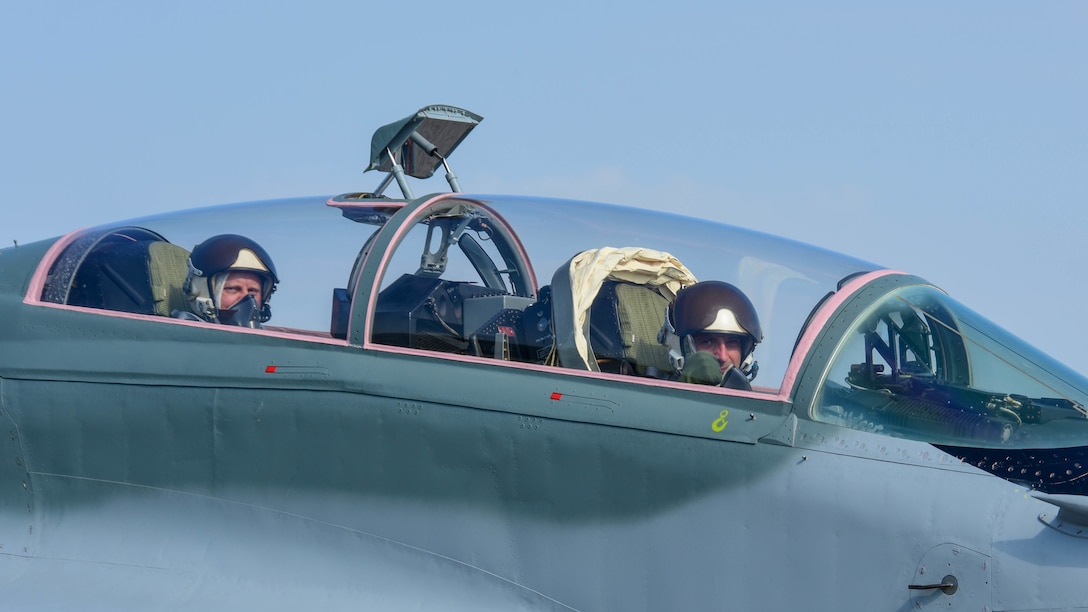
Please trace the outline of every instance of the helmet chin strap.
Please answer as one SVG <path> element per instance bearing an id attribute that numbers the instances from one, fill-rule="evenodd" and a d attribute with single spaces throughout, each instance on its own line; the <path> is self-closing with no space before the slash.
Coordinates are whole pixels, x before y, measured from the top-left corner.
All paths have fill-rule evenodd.
<path id="1" fill-rule="evenodd" d="M 741 371 L 747 378 L 750 381 L 754 380 L 758 373 L 759 368 L 758 363 L 754 358 L 754 349 L 744 359 L 739 367 Z"/>

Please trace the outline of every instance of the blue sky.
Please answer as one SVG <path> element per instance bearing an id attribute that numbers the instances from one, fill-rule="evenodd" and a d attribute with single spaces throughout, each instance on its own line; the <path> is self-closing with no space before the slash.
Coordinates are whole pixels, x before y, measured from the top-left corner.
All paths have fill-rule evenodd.
<path id="1" fill-rule="evenodd" d="M 466 107 L 486 118 L 451 161 L 466 191 L 551 195 L 666 208 L 795 238 L 917 274 L 1083 373 L 1088 373 L 1084 232 L 1088 227 L 1088 7 L 1084 2 L 928 1 L 897 4 L 837 1 L 619 3 L 389 2 L 310 0 L 303 2 L 0 2 L 2 70 L 0 169 L 4 243 L 30 242 L 79 227 L 151 213 L 227 202 L 372 189 L 378 177 L 363 174 L 372 129 L 434 102 Z"/>

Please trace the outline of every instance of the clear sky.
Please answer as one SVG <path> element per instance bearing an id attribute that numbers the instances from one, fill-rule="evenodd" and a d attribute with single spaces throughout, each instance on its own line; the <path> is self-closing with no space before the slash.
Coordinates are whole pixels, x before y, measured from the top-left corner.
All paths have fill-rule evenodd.
<path id="1" fill-rule="evenodd" d="M 783 235 L 924 276 L 984 315 L 1088 375 L 1088 281 L 1083 244 L 1088 220 L 1088 3 L 1079 1 L 749 2 L 674 0 L 665 3 L 556 1 L 536 3 L 471 1 L 362 2 L 357 0 L 152 2 L 0 0 L 0 118 L 0 196 L 4 245 L 50 237 L 81 227 L 150 213 L 236 201 L 374 189 L 379 177 L 363 174 L 372 130 L 434 102 L 465 107 L 486 118 L 451 160 L 465 191 L 550 195 L 658 207 Z"/>

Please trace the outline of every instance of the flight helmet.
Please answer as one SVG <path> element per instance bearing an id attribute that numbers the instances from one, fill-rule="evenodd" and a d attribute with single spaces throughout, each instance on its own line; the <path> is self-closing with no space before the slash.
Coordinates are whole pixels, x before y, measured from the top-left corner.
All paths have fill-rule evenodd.
<path id="1" fill-rule="evenodd" d="M 256 310 L 255 319 L 262 323 L 270 319 L 269 301 L 276 288 L 278 281 L 275 266 L 266 251 L 254 241 L 246 237 L 233 234 L 224 234 L 214 236 L 195 246 L 188 260 L 188 273 L 183 287 L 188 298 L 193 312 L 207 321 L 247 325 L 250 317 L 237 317 L 238 305 L 229 310 L 222 310 L 222 291 L 227 278 L 231 272 L 244 271 L 256 274 L 261 281 L 262 289 L 262 304 L 254 304 L 252 299 L 243 299 L 243 306 Z"/>
<path id="2" fill-rule="evenodd" d="M 756 345 L 764 338 L 755 308 L 745 294 L 733 285 L 720 281 L 703 281 L 680 290 L 668 313 L 668 318 L 675 334 L 680 338 L 683 352 L 685 356 L 694 350 L 692 335 L 698 333 L 710 333 L 737 336 L 742 340 L 742 362 L 739 366 L 746 376 L 753 379 L 756 369 L 753 354 Z"/>

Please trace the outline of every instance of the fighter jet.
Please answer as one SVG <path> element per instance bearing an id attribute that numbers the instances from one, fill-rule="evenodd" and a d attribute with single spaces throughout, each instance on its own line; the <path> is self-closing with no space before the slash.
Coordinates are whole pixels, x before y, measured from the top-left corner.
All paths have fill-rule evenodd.
<path id="1" fill-rule="evenodd" d="M 448 159 L 483 118 L 461 108 L 435 104 L 377 130 L 367 167 L 382 177 L 374 191 L 201 208 L 102 225 L 0 250 L 0 607 L 12 610 L 951 610 L 1088 610 L 1088 380 L 1011 335 L 919 276 L 735 226 L 669 214 L 670 201 L 653 210 L 566 200 L 465 193 Z M 450 190 L 416 197 L 412 188 L 442 168 Z"/>

